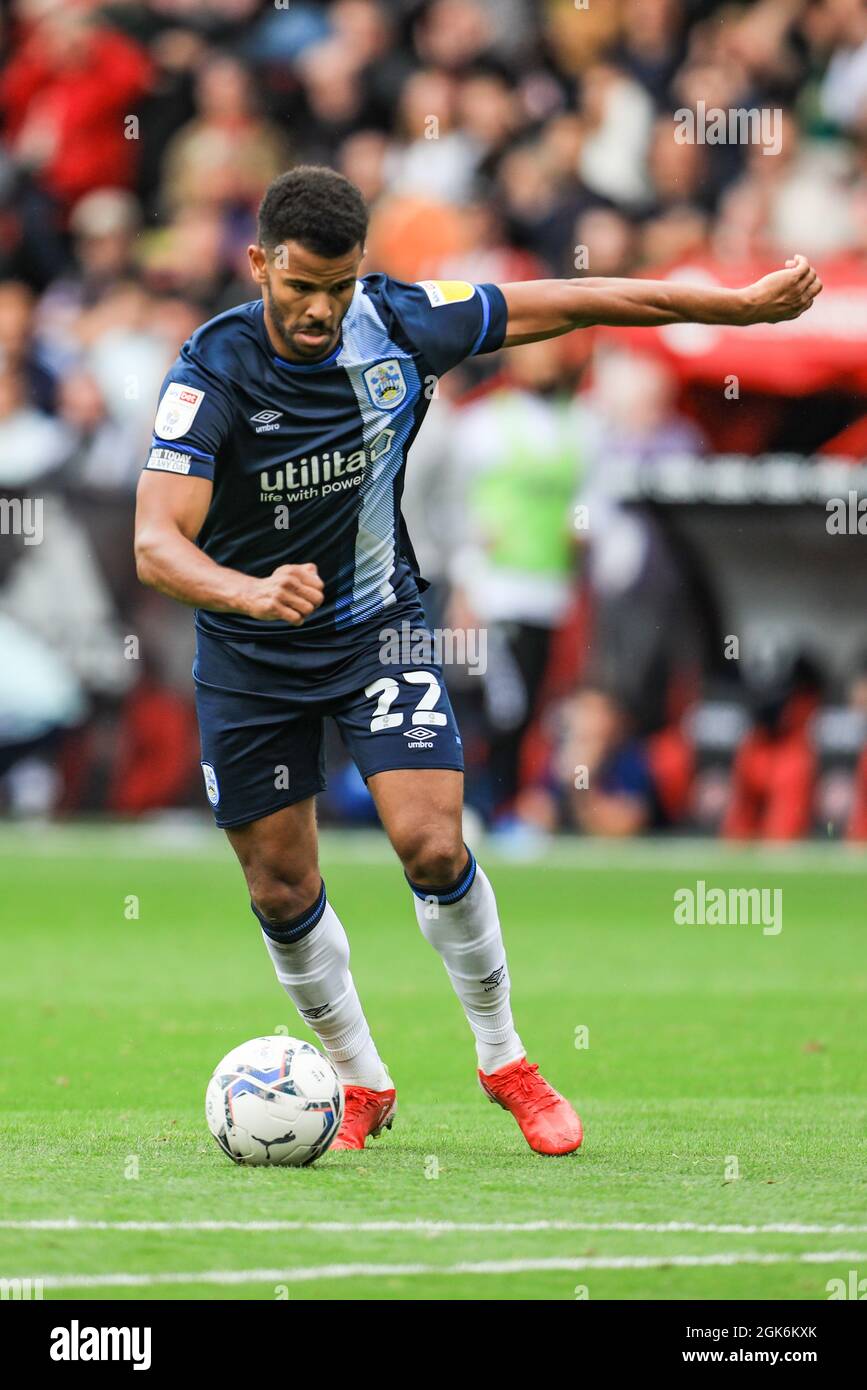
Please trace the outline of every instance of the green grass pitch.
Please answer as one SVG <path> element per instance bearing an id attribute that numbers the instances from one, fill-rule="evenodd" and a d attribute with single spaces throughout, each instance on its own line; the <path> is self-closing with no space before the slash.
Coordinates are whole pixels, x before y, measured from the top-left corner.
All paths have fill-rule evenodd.
<path id="1" fill-rule="evenodd" d="M 312 1039 L 273 977 L 236 865 L 220 834 L 107 828 L 0 832 L 3 967 L 0 973 L 0 1276 L 43 1279 L 45 1298 L 456 1299 L 826 1299 L 828 1279 L 867 1278 L 864 1055 L 866 856 L 831 845 L 758 852 L 705 844 L 561 845 L 530 863 L 507 862 L 479 847 L 498 894 L 510 960 L 515 1018 L 531 1058 L 576 1103 L 585 1125 L 585 1147 L 567 1159 L 532 1155 L 510 1116 L 489 1103 L 478 1088 L 471 1037 L 439 960 L 420 936 L 400 870 L 380 836 L 325 836 L 321 859 L 330 897 L 351 935 L 354 974 L 378 1044 L 399 1089 L 395 1128 L 361 1153 L 326 1154 L 311 1170 L 235 1168 L 206 1132 L 202 1097 L 211 1069 L 227 1050 L 248 1037 L 280 1030 Z M 702 878 L 710 886 L 782 889 L 783 931 L 767 937 L 759 926 L 676 926 L 672 895 Z"/>

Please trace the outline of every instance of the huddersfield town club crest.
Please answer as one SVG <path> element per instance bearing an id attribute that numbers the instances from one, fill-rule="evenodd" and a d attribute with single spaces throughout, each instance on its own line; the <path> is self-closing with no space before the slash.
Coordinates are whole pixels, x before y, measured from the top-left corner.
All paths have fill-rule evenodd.
<path id="1" fill-rule="evenodd" d="M 203 773 L 207 797 L 211 804 L 215 806 L 219 803 L 220 795 L 217 776 L 213 766 L 203 761 L 201 765 Z"/>
<path id="2" fill-rule="evenodd" d="M 392 358 L 376 364 L 364 372 L 364 380 L 371 402 L 377 409 L 392 410 L 401 404 L 407 395 L 407 386 L 400 363 L 397 359 Z"/>

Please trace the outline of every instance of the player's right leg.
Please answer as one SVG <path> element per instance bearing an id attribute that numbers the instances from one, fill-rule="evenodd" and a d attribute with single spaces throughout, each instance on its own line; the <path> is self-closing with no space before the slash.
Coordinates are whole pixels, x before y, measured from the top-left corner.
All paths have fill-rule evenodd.
<path id="1" fill-rule="evenodd" d="M 253 908 L 278 977 L 305 1022 L 315 1033 L 345 1088 L 346 1114 L 333 1148 L 363 1148 L 365 1138 L 391 1126 L 396 1107 L 395 1091 L 386 1068 L 377 1051 L 349 969 L 350 947 L 344 928 L 329 901 L 319 872 L 314 799 L 308 798 L 258 820 L 226 831 L 244 872 Z"/>
<path id="2" fill-rule="evenodd" d="M 325 786 L 321 717 L 316 706 L 299 698 L 286 672 L 272 670 L 264 653 L 252 659 L 240 644 L 220 643 L 199 633 L 196 671 L 196 698 L 206 790 L 218 825 L 226 832 L 244 870 L 252 906 L 279 979 L 334 1066 L 344 1086 L 347 1103 L 343 1126 L 333 1147 L 363 1147 L 364 1136 L 389 1123 L 394 1111 L 394 1087 L 374 1045 L 349 969 L 349 945 L 343 927 L 328 900 L 319 870 L 314 797 Z M 360 1131 L 358 1143 L 345 1144 L 346 1128 Z"/>

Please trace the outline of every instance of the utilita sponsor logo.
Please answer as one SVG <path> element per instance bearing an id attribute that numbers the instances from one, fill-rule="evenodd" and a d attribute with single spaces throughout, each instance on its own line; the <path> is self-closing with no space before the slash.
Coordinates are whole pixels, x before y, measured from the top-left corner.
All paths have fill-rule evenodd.
<path id="1" fill-rule="evenodd" d="M 264 470 L 259 474 L 260 500 L 270 502 L 303 500 L 358 486 L 365 474 L 367 467 L 374 464 L 389 452 L 396 433 L 390 429 L 383 429 L 368 447 L 345 454 L 337 449 L 286 463 L 273 469 Z"/>
<path id="2" fill-rule="evenodd" d="M 59 1326 L 52 1329 L 51 1335 L 50 1358 L 55 1361 L 116 1361 L 132 1362 L 134 1370 L 148 1370 L 151 1365 L 151 1346 L 152 1330 L 148 1327 L 107 1327 L 83 1326 L 74 1318 L 68 1327 Z"/>

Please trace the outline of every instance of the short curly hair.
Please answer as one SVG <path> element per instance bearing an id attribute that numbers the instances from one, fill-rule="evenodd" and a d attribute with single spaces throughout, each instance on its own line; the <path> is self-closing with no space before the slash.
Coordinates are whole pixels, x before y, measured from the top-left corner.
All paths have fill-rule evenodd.
<path id="1" fill-rule="evenodd" d="M 285 242 L 296 241 L 315 254 L 329 258 L 345 255 L 357 245 L 364 246 L 368 222 L 367 208 L 359 189 L 339 172 L 325 166 L 301 165 L 281 175 L 267 188 L 258 210 L 258 236 L 260 245 L 271 251 Z"/>

